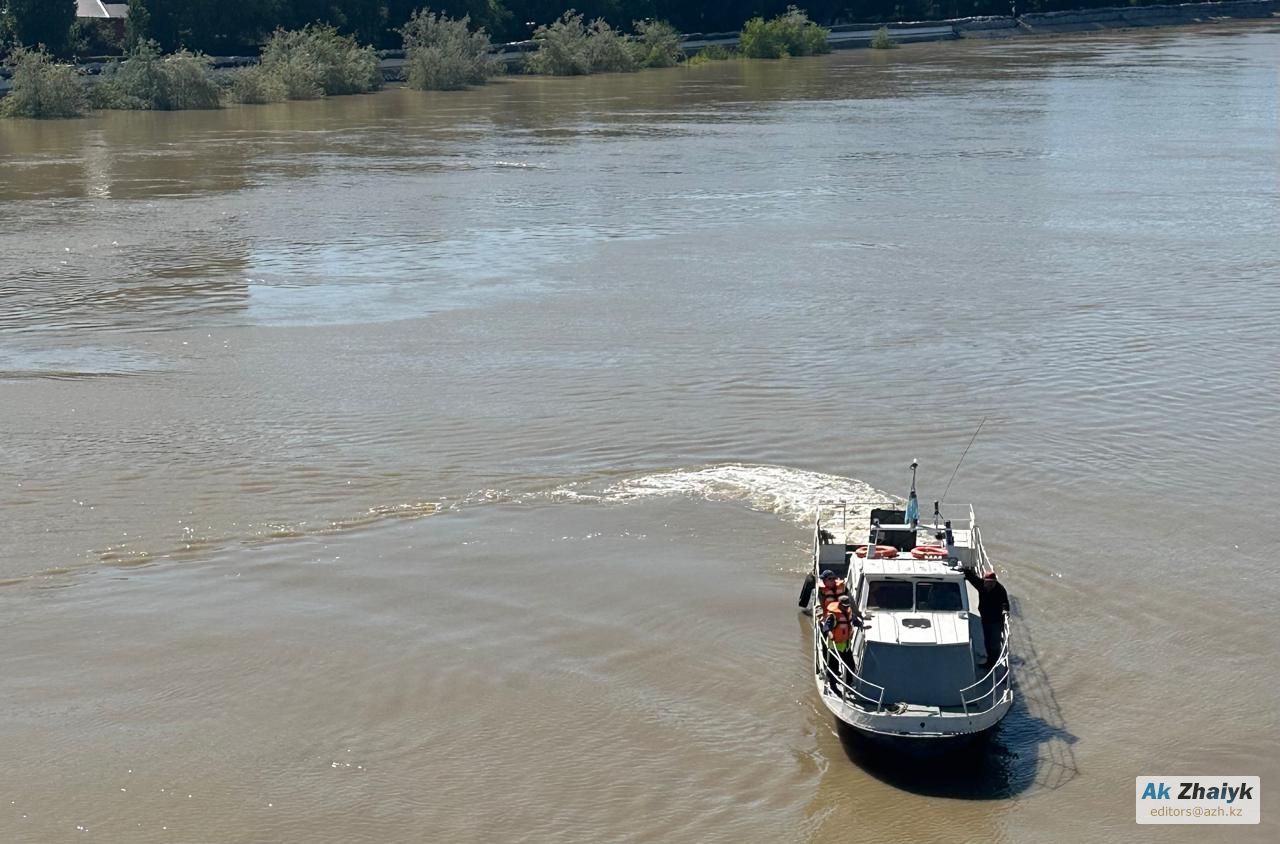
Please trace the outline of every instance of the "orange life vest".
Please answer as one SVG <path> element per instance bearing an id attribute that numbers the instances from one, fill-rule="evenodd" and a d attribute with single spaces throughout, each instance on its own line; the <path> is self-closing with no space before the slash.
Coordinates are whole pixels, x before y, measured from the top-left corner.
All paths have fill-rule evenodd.
<path id="1" fill-rule="evenodd" d="M 830 613 L 835 621 L 830 633 L 833 642 L 838 645 L 846 643 L 850 640 L 852 633 L 852 612 L 844 609 L 837 604 Z"/>
<path id="2" fill-rule="evenodd" d="M 828 604 L 838 600 L 841 594 L 845 593 L 845 580 L 842 578 L 833 578 L 831 581 L 824 580 L 819 583 L 819 605 L 826 608 Z"/>

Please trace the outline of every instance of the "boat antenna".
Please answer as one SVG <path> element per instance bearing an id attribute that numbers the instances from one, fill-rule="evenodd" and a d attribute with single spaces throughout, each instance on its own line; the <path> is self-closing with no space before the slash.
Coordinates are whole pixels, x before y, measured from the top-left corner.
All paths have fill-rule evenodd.
<path id="1" fill-rule="evenodd" d="M 966 455 L 986 421 L 988 417 L 984 416 L 978 426 L 961 456 L 954 471 L 946 487 L 942 496 L 941 501 L 945 501 L 946 496 L 953 482 Z"/>

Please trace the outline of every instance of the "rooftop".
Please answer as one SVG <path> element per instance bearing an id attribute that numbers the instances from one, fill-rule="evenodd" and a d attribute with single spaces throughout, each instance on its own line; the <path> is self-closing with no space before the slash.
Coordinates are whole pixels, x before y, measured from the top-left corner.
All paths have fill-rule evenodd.
<path id="1" fill-rule="evenodd" d="M 125 19 L 128 15 L 128 7 L 126 3 L 105 3 L 100 0 L 77 0 L 77 17 L 93 19 Z"/>
<path id="2" fill-rule="evenodd" d="M 898 644 L 941 645 L 969 643 L 970 629 L 969 613 L 963 611 L 941 612 L 913 611 L 869 610 L 867 620 L 871 627 L 866 632 L 868 641 Z"/>

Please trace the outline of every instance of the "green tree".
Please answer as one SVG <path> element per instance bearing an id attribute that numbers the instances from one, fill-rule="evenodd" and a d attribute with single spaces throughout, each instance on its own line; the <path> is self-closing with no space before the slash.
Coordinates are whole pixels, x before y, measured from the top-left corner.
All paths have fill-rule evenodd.
<path id="1" fill-rule="evenodd" d="M 151 23 L 150 13 L 144 0 L 128 0 L 128 14 L 125 27 L 125 51 L 133 51 L 141 44 L 145 43 L 150 37 Z"/>
<path id="2" fill-rule="evenodd" d="M 299 29 L 311 24 L 330 24 L 343 34 L 353 35 L 362 43 L 382 40 L 388 25 L 386 4 L 381 0 L 285 0 L 276 23 L 289 28 Z M 391 24 L 394 28 L 406 22 L 402 20 Z M 428 5 L 424 0 L 420 5 Z"/>
<path id="3" fill-rule="evenodd" d="M 149 31 L 150 38 L 156 41 L 163 50 L 170 51 L 177 49 L 186 23 L 185 11 L 188 7 L 180 0 L 147 0 Z"/>
<path id="4" fill-rule="evenodd" d="M 76 0 L 9 0 L 8 5 L 18 43 L 24 46 L 33 47 L 42 44 L 54 53 L 63 50 L 67 44 L 72 25 L 76 18 Z"/>
<path id="5" fill-rule="evenodd" d="M 523 19 L 515 29 L 516 35 L 510 35 L 513 16 L 507 5 L 520 5 L 519 0 L 512 3 L 505 3 L 501 0 L 382 0 L 382 5 L 385 9 L 386 32 L 377 42 L 380 46 L 391 47 L 399 46 L 400 29 L 407 23 L 415 12 L 424 12 L 446 6 L 448 11 L 441 13 L 454 20 L 468 16 L 472 29 L 483 29 L 496 40 L 511 40 L 517 37 L 528 37 L 530 30 L 524 28 Z"/>

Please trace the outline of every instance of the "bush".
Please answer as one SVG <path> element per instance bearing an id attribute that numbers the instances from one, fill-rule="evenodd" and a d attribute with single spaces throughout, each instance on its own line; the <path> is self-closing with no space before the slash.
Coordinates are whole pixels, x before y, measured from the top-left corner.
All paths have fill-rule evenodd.
<path id="1" fill-rule="evenodd" d="M 886 26 L 882 26 L 873 36 L 870 42 L 870 47 L 874 49 L 893 49 L 898 47 L 897 42 L 893 40 Z"/>
<path id="2" fill-rule="evenodd" d="M 469 28 L 470 18 L 453 19 L 424 10 L 413 14 L 407 24 L 399 30 L 403 38 L 407 64 L 407 80 L 410 87 L 421 90 L 455 90 L 482 83 L 502 70 L 499 59 L 492 53 L 490 38 L 483 28 L 473 32 Z"/>
<path id="3" fill-rule="evenodd" d="M 592 72 L 630 72 L 638 69 L 636 58 L 626 37 L 620 32 L 614 29 L 601 18 L 596 18 L 587 29 L 587 45 L 590 64 Z"/>
<path id="4" fill-rule="evenodd" d="M 688 60 L 687 65 L 696 66 L 713 62 L 739 58 L 740 54 L 734 50 L 720 45 L 711 45 L 698 52 Z"/>
<path id="5" fill-rule="evenodd" d="M 829 52 L 830 48 L 828 41 L 829 30 L 809 20 L 806 13 L 794 6 L 790 6 L 784 14 L 767 21 L 760 17 L 749 20 L 741 33 L 740 40 L 742 54 L 750 58 L 776 58 L 813 55 Z"/>
<path id="6" fill-rule="evenodd" d="M 84 86 L 71 65 L 53 63 L 45 50 L 17 48 L 9 55 L 8 63 L 12 70 L 12 86 L 8 96 L 0 100 L 0 115 L 33 118 L 67 118 L 81 116 L 86 104 Z"/>
<path id="7" fill-rule="evenodd" d="M 207 56 L 183 50 L 162 59 L 160 66 L 165 85 L 166 100 L 160 107 L 175 110 L 202 109 L 220 109 L 220 90 L 210 71 L 210 62 Z"/>
<path id="8" fill-rule="evenodd" d="M 212 76 L 208 57 L 183 50 L 170 56 L 161 56 L 156 42 L 147 41 L 138 45 L 122 63 L 114 63 L 104 73 L 104 80 L 94 88 L 94 102 L 102 108 L 145 110 L 215 109 L 220 107 L 220 91 Z"/>
<path id="9" fill-rule="evenodd" d="M 229 89 L 229 96 L 232 101 L 247 104 L 263 104 L 288 100 L 288 92 L 283 80 L 280 76 L 259 65 L 238 70 L 232 78 Z"/>
<path id="10" fill-rule="evenodd" d="M 679 32 L 667 21 L 635 21 L 636 36 L 632 47 L 635 60 L 638 65 L 644 67 L 670 67 L 679 63 L 683 57 Z"/>
<path id="11" fill-rule="evenodd" d="M 274 32 L 263 49 L 261 64 L 264 71 L 277 77 L 289 99 L 310 99 L 328 95 L 363 93 L 382 87 L 382 79 L 377 57 L 372 47 L 360 47 L 352 37 L 341 36 L 332 25 L 310 25 L 301 30 Z"/>
<path id="12" fill-rule="evenodd" d="M 597 19 L 587 26 L 582 15 L 571 11 L 565 12 L 555 23 L 538 27 L 534 34 L 538 49 L 525 57 L 525 70 L 532 73 L 555 75 L 581 75 L 605 71 L 629 71 L 637 69 L 636 60 L 624 37 L 601 19 Z"/>

